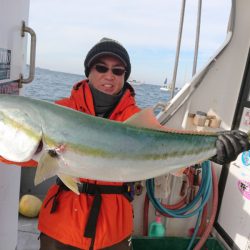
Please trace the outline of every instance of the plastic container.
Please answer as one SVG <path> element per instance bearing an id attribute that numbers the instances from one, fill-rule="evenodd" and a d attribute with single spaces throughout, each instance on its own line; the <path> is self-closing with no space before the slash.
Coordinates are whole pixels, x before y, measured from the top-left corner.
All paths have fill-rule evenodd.
<path id="1" fill-rule="evenodd" d="M 207 120 L 207 115 L 206 113 L 201 111 L 197 111 L 194 117 L 193 121 L 194 125 L 199 126 L 205 126 L 206 118 Z"/>
<path id="2" fill-rule="evenodd" d="M 214 128 L 219 128 L 221 124 L 221 120 L 219 118 L 213 117 L 215 118 L 210 119 L 209 123 L 209 127 Z"/>
<path id="3" fill-rule="evenodd" d="M 150 224 L 149 231 L 149 236 L 152 237 L 161 237 L 165 236 L 165 228 L 161 221 L 161 217 L 159 216 L 157 216 L 155 221 Z"/>

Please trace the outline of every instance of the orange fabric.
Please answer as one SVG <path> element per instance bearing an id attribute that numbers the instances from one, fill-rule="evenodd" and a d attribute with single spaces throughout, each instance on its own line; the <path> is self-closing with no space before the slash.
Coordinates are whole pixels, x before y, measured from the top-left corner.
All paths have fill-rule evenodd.
<path id="1" fill-rule="evenodd" d="M 50 189 L 44 201 L 39 217 L 39 222 L 38 227 L 40 231 L 57 240 L 65 244 L 71 245 L 83 249 L 89 249 L 91 239 L 83 236 L 85 227 L 93 200 L 93 196 L 84 194 L 77 195 L 69 191 L 63 191 L 59 194 L 58 201 L 58 206 L 55 213 L 50 213 L 52 203 L 51 201 L 45 206 L 47 202 L 58 190 L 58 186 L 54 185 Z M 94 249 L 104 248 L 116 244 L 132 234 L 133 224 L 133 213 L 131 204 L 123 195 L 111 194 L 102 194 L 102 202 L 97 225 Z M 73 89 L 70 97 L 57 101 L 57 104 L 65 106 L 93 115 L 95 114 L 92 95 L 86 80 L 76 83 Z M 140 110 L 136 105 L 131 89 L 127 89 L 116 108 L 111 114 L 110 119 L 122 122 Z M 108 182 L 92 180 L 82 179 L 82 181 L 104 185 L 122 185 L 122 183 L 116 182 Z"/>
<path id="2" fill-rule="evenodd" d="M 0 162 L 7 164 L 11 164 L 20 166 L 25 167 L 35 167 L 37 166 L 37 162 L 33 160 L 32 160 L 25 162 L 15 162 L 7 160 L 1 156 L 0 157 Z"/>

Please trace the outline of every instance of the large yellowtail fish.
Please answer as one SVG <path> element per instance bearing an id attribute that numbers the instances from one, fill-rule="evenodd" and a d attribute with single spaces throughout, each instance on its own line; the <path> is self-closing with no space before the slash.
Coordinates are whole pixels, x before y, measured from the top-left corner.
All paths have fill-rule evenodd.
<path id="1" fill-rule="evenodd" d="M 170 130 L 160 125 L 154 117 L 152 110 L 146 109 L 142 111 L 123 123 L 92 116 L 48 102 L 20 96 L 0 95 L 0 155 L 10 161 L 23 162 L 32 159 L 38 161 L 38 165 L 35 178 L 36 185 L 56 174 L 71 189 L 78 194 L 77 183 L 78 177 L 108 181 L 136 181 L 155 177 L 165 174 L 171 170 L 193 164 L 207 159 L 216 154 L 215 142 L 217 138 L 216 134 L 194 133 Z M 38 154 L 38 148 L 42 149 Z"/>

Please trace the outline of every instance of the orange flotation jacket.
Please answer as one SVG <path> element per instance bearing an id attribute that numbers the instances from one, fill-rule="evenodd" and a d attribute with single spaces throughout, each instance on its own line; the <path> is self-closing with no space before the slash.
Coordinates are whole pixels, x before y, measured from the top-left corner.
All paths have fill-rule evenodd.
<path id="1" fill-rule="evenodd" d="M 101 249 L 115 244 L 123 240 L 127 237 L 132 234 L 133 224 L 133 213 L 131 204 L 126 196 L 121 194 L 105 193 L 105 186 L 111 186 L 119 190 L 123 188 L 124 184 L 119 182 L 108 182 L 84 179 L 80 179 L 84 184 L 84 188 L 87 186 L 96 187 L 94 186 L 102 187 L 104 191 L 99 196 L 99 201 L 94 194 L 84 193 L 78 195 L 64 188 L 60 185 L 53 185 L 49 190 L 45 198 L 39 217 L 38 229 L 49 236 L 65 244 L 73 246 L 82 249 Z M 58 101 L 55 103 L 77 110 L 84 112 L 88 114 L 95 115 L 93 100 L 92 95 L 86 79 L 74 85 L 70 97 Z M 133 87 L 126 83 L 126 89 L 118 104 L 110 115 L 109 119 L 119 121 L 124 121 L 134 114 L 140 111 L 135 103 Z M 97 216 L 97 223 L 94 230 L 94 242 L 92 236 L 86 233 L 87 223 L 91 228 L 91 219 L 89 222 L 89 217 L 91 213 L 91 209 L 94 205 L 93 203 L 100 203 L 101 198 L 101 204 Z"/>

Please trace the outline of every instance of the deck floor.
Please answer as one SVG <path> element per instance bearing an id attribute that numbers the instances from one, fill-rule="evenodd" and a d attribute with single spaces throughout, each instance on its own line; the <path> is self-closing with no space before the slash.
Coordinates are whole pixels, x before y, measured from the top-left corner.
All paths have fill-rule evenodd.
<path id="1" fill-rule="evenodd" d="M 18 239 L 17 246 L 16 250 L 39 250 L 40 244 L 39 240 L 38 239 L 40 233 L 37 229 L 37 218 L 26 218 L 20 215 L 19 214 L 18 229 Z"/>

